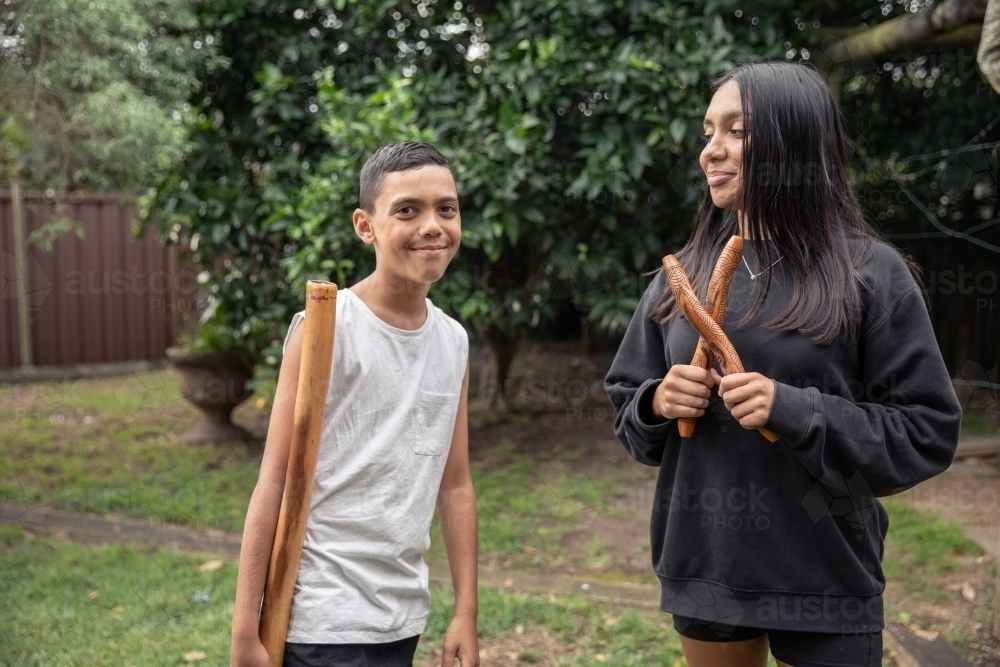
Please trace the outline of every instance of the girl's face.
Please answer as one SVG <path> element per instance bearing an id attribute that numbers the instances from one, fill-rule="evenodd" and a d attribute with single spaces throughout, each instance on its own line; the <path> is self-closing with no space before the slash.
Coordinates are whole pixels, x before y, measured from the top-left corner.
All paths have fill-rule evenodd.
<path id="1" fill-rule="evenodd" d="M 737 208 L 742 186 L 742 144 L 745 126 L 740 91 L 736 81 L 730 80 L 721 86 L 713 96 L 703 122 L 705 146 L 700 155 L 699 163 L 706 176 L 711 197 L 716 207 L 731 210 Z"/>

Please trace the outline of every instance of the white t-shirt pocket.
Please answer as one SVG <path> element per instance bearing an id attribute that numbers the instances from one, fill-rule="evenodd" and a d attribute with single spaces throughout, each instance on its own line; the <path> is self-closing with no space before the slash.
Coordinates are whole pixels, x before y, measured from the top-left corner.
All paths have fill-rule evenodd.
<path id="1" fill-rule="evenodd" d="M 438 456 L 446 454 L 450 448 L 456 413 L 457 394 L 439 394 L 421 390 L 419 396 L 416 409 L 415 430 L 413 441 L 414 453 L 418 455 Z"/>

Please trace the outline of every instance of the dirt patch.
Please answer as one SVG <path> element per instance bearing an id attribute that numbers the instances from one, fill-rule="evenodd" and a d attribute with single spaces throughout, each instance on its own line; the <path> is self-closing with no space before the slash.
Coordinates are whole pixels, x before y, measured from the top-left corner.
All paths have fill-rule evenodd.
<path id="1" fill-rule="evenodd" d="M 592 573 L 611 572 L 624 574 L 629 581 L 657 584 L 657 580 L 653 574 L 649 546 L 649 520 L 643 517 L 606 517 L 592 512 L 582 521 L 586 527 L 564 535 L 560 543 L 568 552 L 588 554 L 591 558 L 584 569 Z"/>
<path id="2" fill-rule="evenodd" d="M 989 556 L 963 558 L 959 570 L 935 577 L 926 583 L 926 588 L 911 590 L 891 582 L 886 590 L 885 596 L 888 610 L 895 608 L 903 611 L 887 613 L 887 620 L 903 625 L 919 637 L 930 640 L 940 635 L 962 650 L 977 667 L 1000 666 L 1000 642 L 992 636 L 994 601 L 996 582 L 990 570 L 994 560 Z"/>
<path id="3" fill-rule="evenodd" d="M 495 640 L 484 640 L 480 642 L 480 660 L 483 665 L 497 664 L 502 665 L 532 665 L 540 667 L 554 667 L 558 664 L 564 664 L 564 659 L 573 657 L 579 653 L 579 649 L 563 645 L 546 632 L 527 630 L 519 625 L 514 633 Z M 418 667 L 437 667 L 441 664 L 442 646 L 436 646 L 413 663 Z"/>

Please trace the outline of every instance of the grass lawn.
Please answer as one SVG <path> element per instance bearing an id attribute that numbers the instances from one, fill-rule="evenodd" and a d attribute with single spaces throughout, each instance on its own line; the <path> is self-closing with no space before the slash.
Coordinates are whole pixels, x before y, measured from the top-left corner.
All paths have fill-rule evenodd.
<path id="1" fill-rule="evenodd" d="M 262 450 L 261 444 L 188 446 L 177 437 L 197 419 L 197 412 L 180 397 L 172 369 L 126 377 L 0 387 L 0 421 L 11 435 L 0 449 L 0 499 L 101 514 L 117 513 L 203 528 L 241 531 L 249 499 L 257 478 Z M 508 445 L 491 446 L 487 464 L 473 469 L 481 518 L 481 548 L 484 553 L 504 554 L 506 566 L 535 565 L 545 561 L 557 561 L 561 537 L 581 527 L 581 510 L 593 507 L 609 519 L 634 510 L 613 501 L 626 493 L 628 469 L 609 469 L 598 475 L 572 469 L 572 451 L 540 468 L 534 459 Z M 267 417 L 249 401 L 239 408 L 236 421 L 249 424 Z M 436 539 L 429 560 L 445 558 L 440 539 Z M 595 543 L 585 560 L 599 561 L 601 546 Z"/>
<path id="2" fill-rule="evenodd" d="M 966 536 L 957 525 L 915 508 L 902 497 L 883 501 L 890 515 L 890 526 L 883 563 L 883 570 L 888 583 L 886 599 L 886 620 L 907 627 L 917 634 L 927 637 L 936 634 L 943 634 L 946 640 L 971 659 L 984 658 L 988 661 L 975 664 L 996 664 L 997 642 L 991 635 L 994 615 L 996 565 L 992 558 L 984 555 L 980 546 Z"/>
<path id="3" fill-rule="evenodd" d="M 4 628 L 0 649 L 0 664 L 21 666 L 90 665 L 228 665 L 229 635 L 236 576 L 236 561 L 211 561 L 203 557 L 122 546 L 94 547 L 63 543 L 29 534 L 15 527 L 0 527 L 0 565 L 5 573 L 0 582 L 0 614 Z M 647 666 L 675 665 L 680 655 L 679 643 L 664 615 L 595 604 L 583 599 L 522 595 L 482 588 L 480 595 L 480 635 L 484 653 L 502 664 L 623 665 Z M 419 665 L 440 664 L 440 645 L 452 611 L 450 588 L 433 588 L 432 613 L 417 656 Z"/>
<path id="4" fill-rule="evenodd" d="M 200 527 L 240 530 L 259 467 L 261 448 L 257 446 L 185 446 L 177 436 L 196 422 L 198 412 L 179 396 L 176 372 L 163 370 L 123 377 L 63 382 L 48 382 L 0 387 L 0 423 L 6 431 L 0 451 L 0 498 L 93 513 L 120 513 Z"/>
<path id="5" fill-rule="evenodd" d="M 200 527 L 240 530 L 263 452 L 260 445 L 187 446 L 177 437 L 197 420 L 197 412 L 178 395 L 175 372 L 164 370 L 124 377 L 0 387 L 0 502 L 39 504 L 100 514 L 117 513 Z M 53 542 L 4 528 L 0 558 L 6 575 L 0 582 L 0 664 L 176 664 L 192 651 L 205 652 L 204 664 L 225 664 L 236 565 L 230 561 L 212 572 L 200 572 L 195 557 L 121 547 L 98 549 Z M 609 423 L 570 421 L 566 415 L 532 416 L 515 412 L 494 428 L 474 413 L 473 475 L 479 500 L 481 561 L 489 566 L 564 573 L 581 572 L 608 580 L 651 581 L 648 548 L 648 512 L 656 469 L 612 458 L 626 456 L 611 441 Z M 992 626 L 992 572 L 978 548 L 954 525 L 922 513 L 902 498 L 885 502 L 892 521 L 883 564 L 888 581 L 887 618 L 917 629 L 944 627 L 947 639 L 972 655 L 982 652 L 983 633 Z M 559 600 L 483 590 L 482 615 L 483 644 L 498 662 L 564 664 L 621 664 L 674 664 L 679 654 L 665 615 L 630 612 L 571 599 Z M 429 667 L 447 616 L 450 591 L 435 588 L 434 611 L 420 656 Z M 268 415 L 249 401 L 238 409 L 235 420 L 262 436 Z M 443 544 L 435 524 L 428 560 L 444 560 Z M 977 596 L 967 604 L 962 598 L 970 587 Z"/>
<path id="6" fill-rule="evenodd" d="M 4 629 L 0 641 L 0 664 L 13 666 L 102 665 L 182 665 L 187 658 L 199 658 L 212 665 L 228 664 L 228 633 L 235 591 L 236 562 L 222 563 L 219 569 L 203 572 L 199 568 L 207 559 L 164 551 L 149 551 L 126 546 L 92 547 L 61 543 L 26 533 L 15 527 L 0 526 L 0 562 L 5 575 L 0 580 L 0 615 Z"/>

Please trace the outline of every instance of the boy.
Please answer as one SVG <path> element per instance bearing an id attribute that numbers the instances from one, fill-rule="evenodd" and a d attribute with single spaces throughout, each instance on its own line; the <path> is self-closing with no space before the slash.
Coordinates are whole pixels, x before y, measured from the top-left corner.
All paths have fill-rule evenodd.
<path id="1" fill-rule="evenodd" d="M 435 498 L 454 583 L 455 612 L 445 636 L 442 666 L 479 667 L 477 631 L 477 514 L 468 463 L 467 397 L 468 389 L 468 339 L 465 330 L 426 299 L 431 284 L 440 279 L 460 246 L 461 228 L 456 186 L 445 158 L 429 144 L 406 142 L 382 147 L 366 161 L 360 177 L 360 207 L 352 214 L 356 234 L 376 251 L 376 271 L 354 286 L 338 292 L 334 356 L 306 534 L 289 623 L 284 663 L 286 667 L 410 666 L 429 609 L 428 570 L 424 562 Z M 232 666 L 268 666 L 267 654 L 258 638 L 258 616 L 284 483 L 300 362 L 303 313 L 298 313 L 289 327 L 260 474 L 248 508 L 241 552 L 232 633 Z"/>

